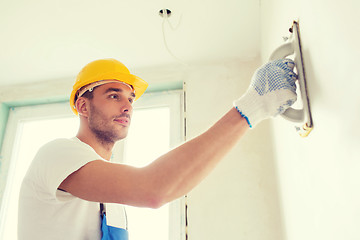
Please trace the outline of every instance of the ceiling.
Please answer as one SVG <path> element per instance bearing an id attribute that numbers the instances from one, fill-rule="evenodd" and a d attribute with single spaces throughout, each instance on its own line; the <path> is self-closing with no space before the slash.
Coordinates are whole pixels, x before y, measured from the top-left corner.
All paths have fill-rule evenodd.
<path id="1" fill-rule="evenodd" d="M 53 80 L 65 78 L 73 78 L 85 64 L 95 59 L 112 57 L 121 61 L 133 71 L 139 68 L 148 68 L 183 62 L 188 64 L 212 61 L 221 61 L 230 59 L 243 60 L 249 60 L 259 55 L 259 1 L 248 0 L 108 0 L 12 0 L 0 2 L 0 29 L 1 33 L 0 42 L 1 49 L 0 60 L 0 86 L 36 81 Z M 172 13 L 167 19 L 160 16 L 158 11 L 164 8 L 170 9 Z"/>

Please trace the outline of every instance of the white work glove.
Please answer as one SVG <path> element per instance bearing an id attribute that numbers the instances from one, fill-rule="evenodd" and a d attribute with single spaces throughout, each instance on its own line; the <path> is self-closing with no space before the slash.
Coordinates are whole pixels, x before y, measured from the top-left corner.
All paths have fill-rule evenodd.
<path id="1" fill-rule="evenodd" d="M 246 119 L 251 129 L 261 121 L 268 118 L 277 116 L 282 113 L 297 100 L 295 79 L 296 80 L 297 76 L 293 71 L 295 64 L 291 59 L 280 59 L 268 63 L 257 69 L 252 78 L 250 86 L 244 95 L 233 103 L 238 112 Z"/>

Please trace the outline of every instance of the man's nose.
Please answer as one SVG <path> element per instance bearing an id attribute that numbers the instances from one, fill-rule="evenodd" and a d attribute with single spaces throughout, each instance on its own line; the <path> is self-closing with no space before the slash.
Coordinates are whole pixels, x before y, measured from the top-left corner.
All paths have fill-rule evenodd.
<path id="1" fill-rule="evenodd" d="M 121 112 L 128 113 L 132 113 L 133 108 L 131 103 L 127 101 L 126 102 L 122 107 Z"/>

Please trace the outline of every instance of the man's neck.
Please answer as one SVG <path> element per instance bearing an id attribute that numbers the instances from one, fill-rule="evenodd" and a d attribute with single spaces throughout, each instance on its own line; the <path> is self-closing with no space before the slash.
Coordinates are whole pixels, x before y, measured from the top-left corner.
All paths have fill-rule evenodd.
<path id="1" fill-rule="evenodd" d="M 106 143 L 97 139 L 96 137 L 88 137 L 84 136 L 81 134 L 77 134 L 77 136 L 76 137 L 81 141 L 87 144 L 93 148 L 97 154 L 101 156 L 104 159 L 109 161 L 112 155 L 112 151 L 114 144 L 115 143 L 110 143 L 106 142 Z"/>

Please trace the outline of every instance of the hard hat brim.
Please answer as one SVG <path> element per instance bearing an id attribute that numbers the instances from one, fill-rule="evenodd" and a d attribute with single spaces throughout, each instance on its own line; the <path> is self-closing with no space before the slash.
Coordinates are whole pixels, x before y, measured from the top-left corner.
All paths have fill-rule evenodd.
<path id="1" fill-rule="evenodd" d="M 117 72 L 114 72 L 110 73 L 106 73 L 101 75 L 95 76 L 97 77 L 87 79 L 86 81 L 82 81 L 81 84 L 77 84 L 76 82 L 71 93 L 70 98 L 70 103 L 72 111 L 77 115 L 78 113 L 75 107 L 75 97 L 79 89 L 87 85 L 98 81 L 107 80 L 116 80 L 120 82 L 123 82 L 132 86 L 134 90 L 135 94 L 135 101 L 144 93 L 148 86 L 148 85 L 149 84 L 140 78 L 132 74 L 123 73 Z"/>

